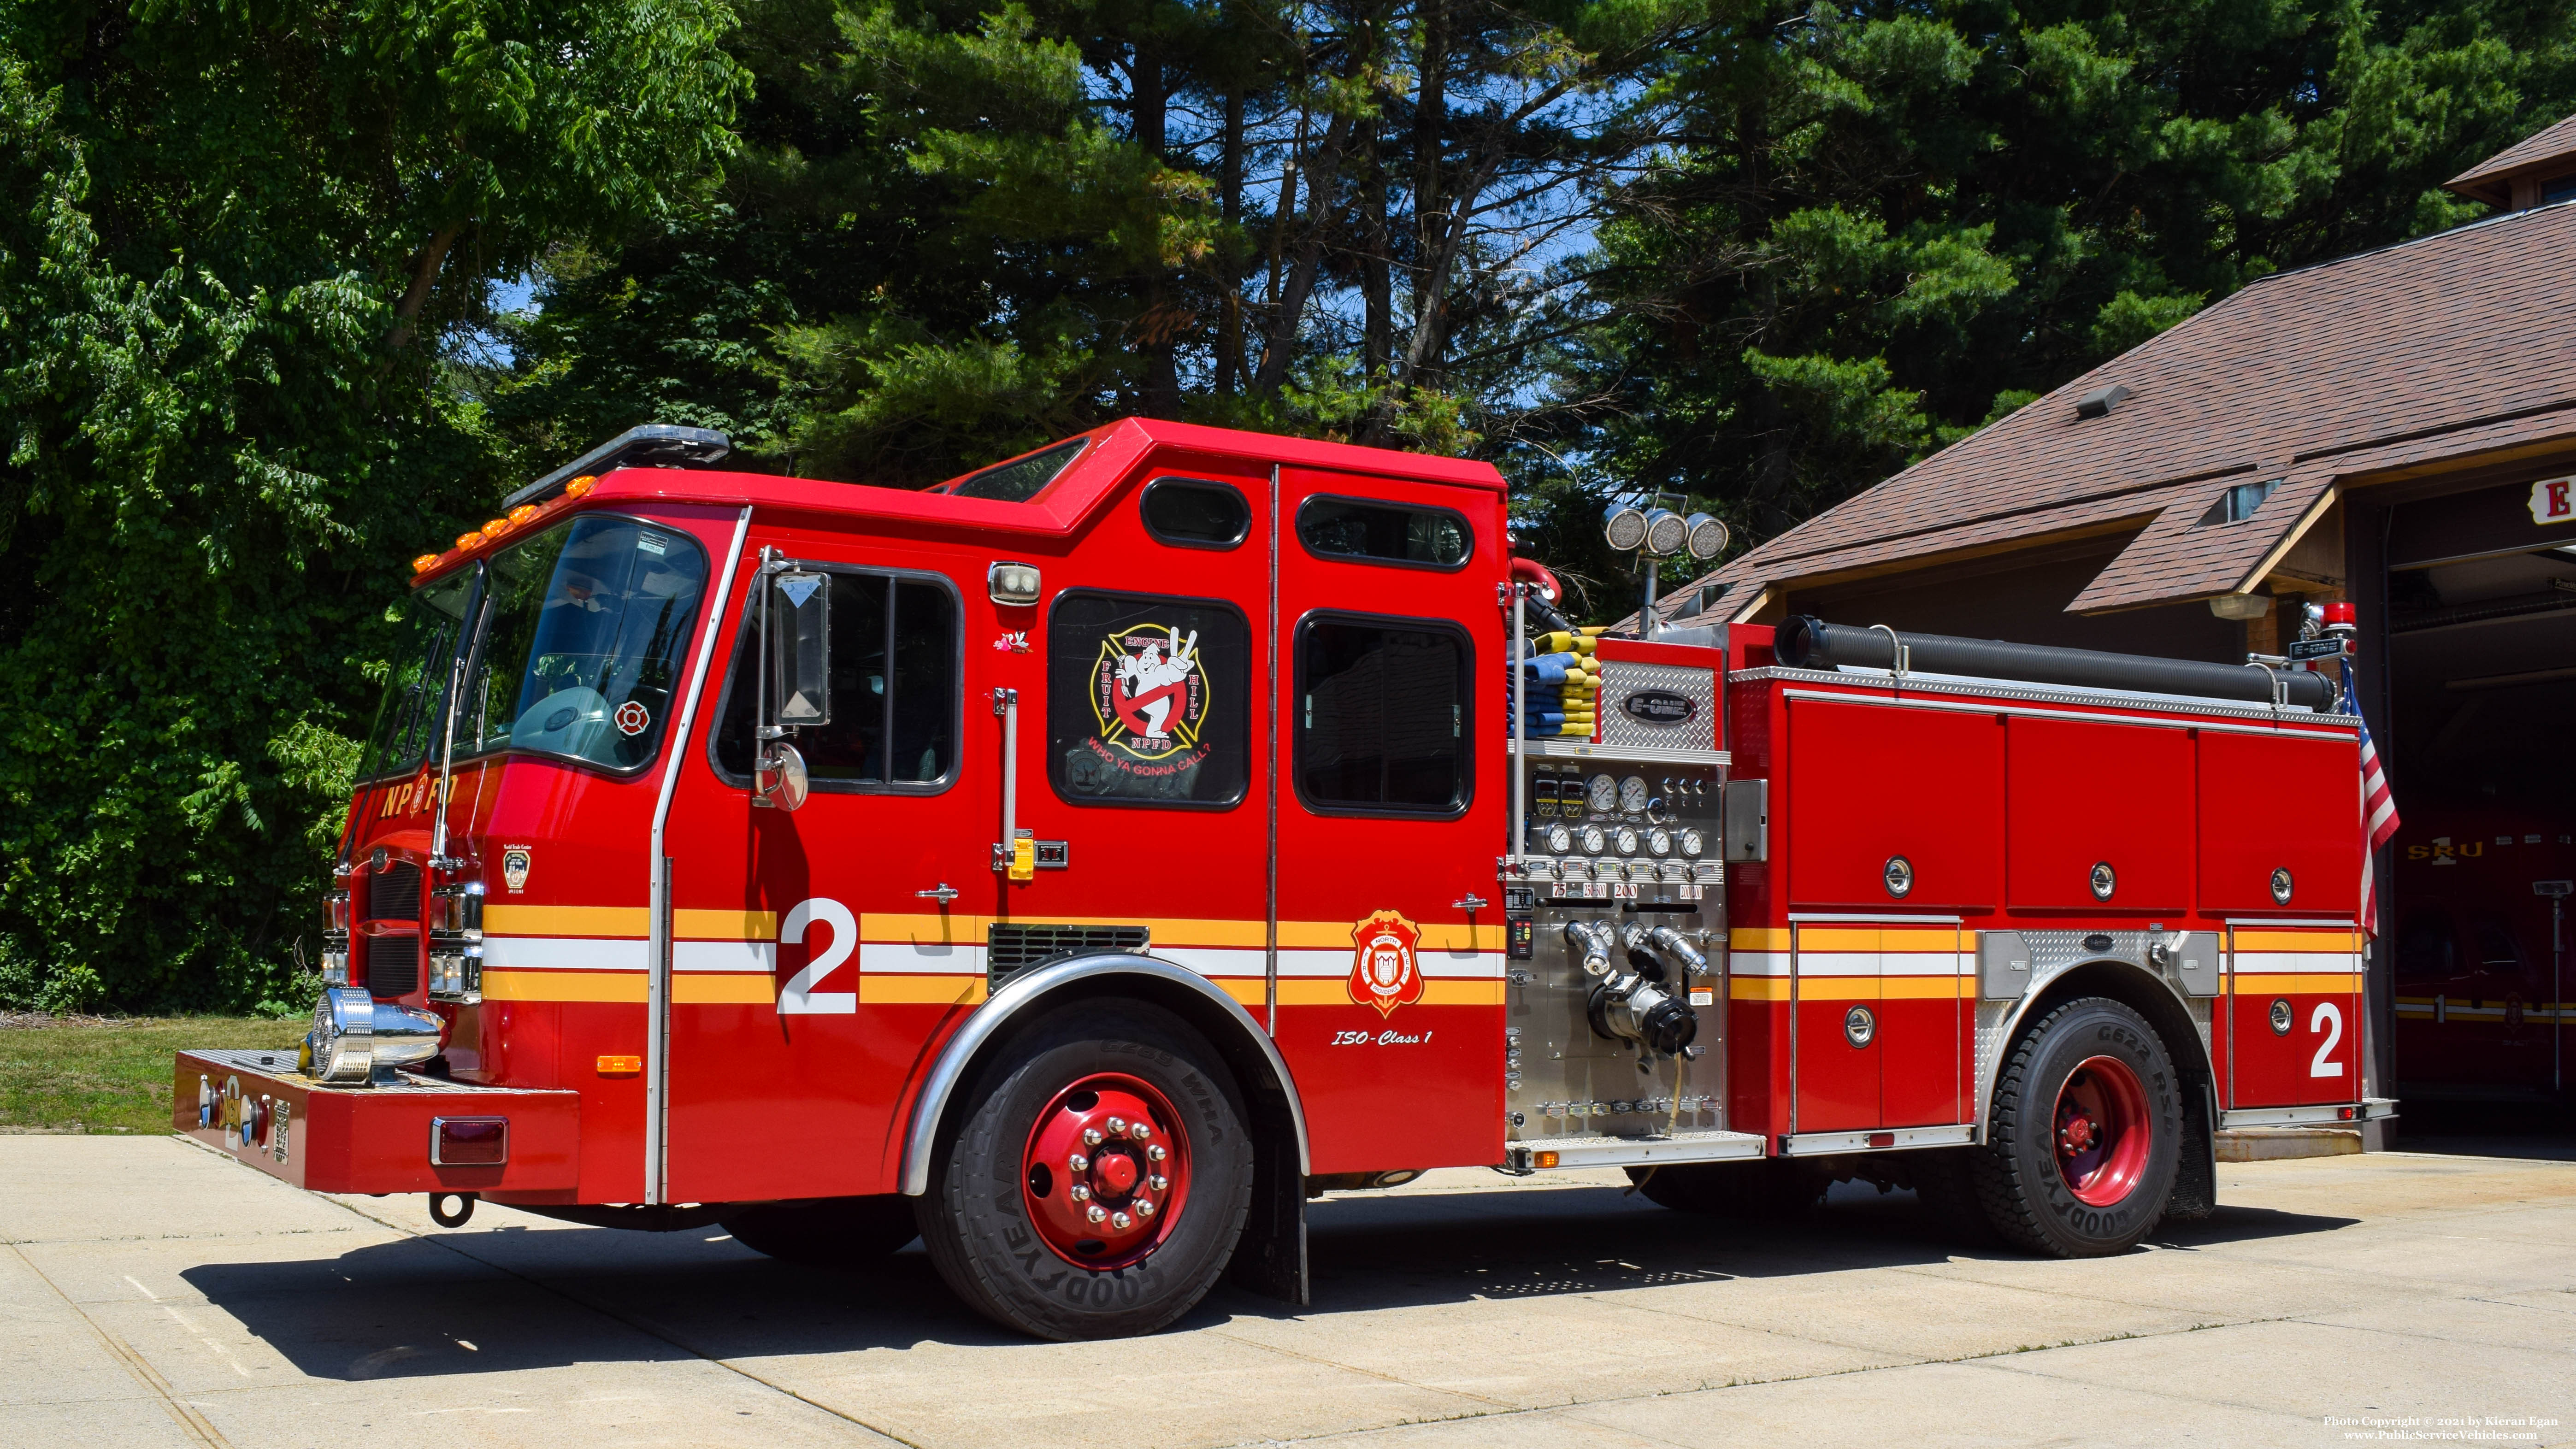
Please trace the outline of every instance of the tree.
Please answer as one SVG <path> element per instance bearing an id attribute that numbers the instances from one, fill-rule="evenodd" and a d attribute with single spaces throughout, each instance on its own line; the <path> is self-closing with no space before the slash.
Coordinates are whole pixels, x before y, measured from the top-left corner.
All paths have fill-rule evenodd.
<path id="1" fill-rule="evenodd" d="M 1967 0 L 1830 8 L 1725 0 L 1705 38 L 1659 79 L 1653 100 L 1671 107 L 1673 145 L 1663 165 L 1619 195 L 1594 261 L 1622 320 L 1571 355 L 1570 391 L 1600 399 L 1590 448 L 1535 489 L 1534 523 L 1607 569 L 1589 535 L 1604 497 L 1670 488 L 1724 513 L 1747 545 L 1781 531 L 2264 274 L 2459 224 L 2481 209 L 2437 189 L 2440 181 L 2576 107 L 2576 54 L 2565 0 L 2530 7 L 2434 0 L 2374 11 L 2205 0 L 2154 8 Z"/>
<path id="2" fill-rule="evenodd" d="M 13 686 L 0 709 L 0 1001 L 139 1007 L 283 1004 L 293 937 L 312 922 L 372 693 L 367 664 L 408 558 L 482 516 L 518 468 L 449 362 L 451 342 L 484 311 L 489 283 L 555 240 L 603 237 L 663 208 L 725 149 L 739 72 L 716 46 L 729 15 L 706 0 L 587 0 L 534 4 L 303 0 L 254 5 L 16 3 L 0 12 L 0 408 L 9 436 L 0 475 L 0 650 Z"/>

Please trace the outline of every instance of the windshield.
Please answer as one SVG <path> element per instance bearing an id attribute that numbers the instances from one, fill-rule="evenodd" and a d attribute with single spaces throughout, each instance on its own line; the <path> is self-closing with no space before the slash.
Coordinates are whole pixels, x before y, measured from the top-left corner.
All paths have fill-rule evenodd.
<path id="1" fill-rule="evenodd" d="M 706 571 L 705 554 L 691 538 L 675 529 L 604 515 L 586 515 L 501 550 L 489 561 L 490 623 L 459 713 L 456 746 L 458 755 L 508 748 L 558 754 L 621 770 L 653 759 L 671 707 L 682 654 L 697 621 Z"/>
<path id="2" fill-rule="evenodd" d="M 437 732 L 451 665 L 480 574 L 478 569 L 454 572 L 411 594 L 388 610 L 388 618 L 399 622 L 399 640 L 386 667 L 387 686 L 359 773 L 364 780 L 406 773 L 423 761 Z"/>

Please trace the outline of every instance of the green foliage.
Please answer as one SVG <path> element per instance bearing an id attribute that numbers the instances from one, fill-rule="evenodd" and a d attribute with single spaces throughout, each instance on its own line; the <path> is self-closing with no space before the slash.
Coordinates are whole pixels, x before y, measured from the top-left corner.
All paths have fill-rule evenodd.
<path id="1" fill-rule="evenodd" d="M 2262 0 L 2195 0 L 2159 7 L 1973 3 L 1805 9 L 1724 0 L 1710 9 L 1710 28 L 1658 78 L 1652 98 L 1692 140 L 1620 196 L 1597 261 L 1622 318 L 1614 333 L 1575 358 L 1573 389 L 1602 398 L 1602 428 L 1547 507 L 1582 512 L 1614 493 L 1673 488 L 1726 515 L 1745 545 L 1769 537 L 2178 321 L 2257 276 L 2456 225 L 2482 209 L 2439 190 L 2439 182 L 2576 107 L 2576 41 L 2567 0 L 2524 6 L 2480 0 L 2426 0 L 2374 10 Z"/>
<path id="2" fill-rule="evenodd" d="M 550 241 L 606 237 L 668 205 L 672 180 L 700 173 L 724 152 L 738 73 L 714 43 L 729 19 L 714 5 L 616 0 L 533 5 L 304 2 L 256 6 L 8 4 L 0 24 L 0 414 L 8 431 L 0 491 L 0 662 L 14 682 L 0 713 L 0 1005 L 249 1007 L 280 1000 L 313 917 L 372 691 L 364 674 L 406 558 L 481 514 L 519 467 L 446 360 L 446 342 L 483 311 L 491 278 Z"/>

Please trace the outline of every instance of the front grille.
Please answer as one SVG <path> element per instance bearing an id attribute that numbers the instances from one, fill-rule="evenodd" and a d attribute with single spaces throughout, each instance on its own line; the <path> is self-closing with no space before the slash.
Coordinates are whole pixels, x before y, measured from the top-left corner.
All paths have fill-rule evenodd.
<path id="1" fill-rule="evenodd" d="M 991 925 L 988 941 L 988 981 L 997 986 L 1022 971 L 1042 964 L 1079 955 L 1141 953 L 1149 945 L 1149 930 L 1140 926 L 1084 926 L 1012 923 Z"/>
<path id="2" fill-rule="evenodd" d="M 394 862 L 369 875 L 367 901 L 368 919 L 418 922 L 422 915 L 421 872 L 418 865 L 407 862 Z"/>
<path id="3" fill-rule="evenodd" d="M 420 975 L 420 945 L 418 937 L 407 935 L 362 937 L 365 987 L 375 997 L 396 997 L 409 994 L 418 987 Z"/>

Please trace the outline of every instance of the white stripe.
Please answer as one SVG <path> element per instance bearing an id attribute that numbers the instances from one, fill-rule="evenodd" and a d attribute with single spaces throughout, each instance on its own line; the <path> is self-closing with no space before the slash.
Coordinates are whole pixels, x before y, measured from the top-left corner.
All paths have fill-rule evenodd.
<path id="1" fill-rule="evenodd" d="M 674 969 L 683 972 L 717 972 L 775 974 L 777 944 L 767 941 L 699 941 L 681 940 L 673 944 Z"/>
<path id="2" fill-rule="evenodd" d="M 530 937 L 520 938 L 487 936 L 484 942 L 485 969 L 554 970 L 610 970 L 642 972 L 647 966 L 648 942 L 638 939 L 594 939 L 555 937 Z"/>
<path id="3" fill-rule="evenodd" d="M 1502 975 L 1504 957 L 1500 951 L 1417 951 L 1416 958 L 1419 974 L 1432 979 L 1490 979 Z M 1279 951 L 1279 975 L 1283 978 L 1320 979 L 1349 976 L 1355 963 L 1352 948 L 1284 948 Z"/>
<path id="4" fill-rule="evenodd" d="M 979 944 L 938 942 L 896 943 L 865 942 L 859 948 L 859 970 L 868 973 L 982 975 L 986 969 L 986 949 Z"/>
<path id="5" fill-rule="evenodd" d="M 1735 975 L 1775 977 L 1787 977 L 1790 973 L 1790 954 L 1783 952 L 1731 951 L 1728 958 L 1728 973 Z"/>
<path id="6" fill-rule="evenodd" d="M 2267 952 L 2240 952 L 2234 955 L 2233 968 L 2236 972 L 2250 974 L 2349 974 L 2360 971 L 2359 956 L 2353 953 Z"/>
<path id="7" fill-rule="evenodd" d="M 1944 977 L 1974 973 L 1974 956 L 1952 952 L 1802 952 L 1797 955 L 1797 973 L 1806 976 Z"/>
<path id="8" fill-rule="evenodd" d="M 1264 948 L 1149 947 L 1146 953 L 1156 959 L 1168 961 L 1208 978 L 1263 978 L 1266 974 L 1266 952 Z"/>

